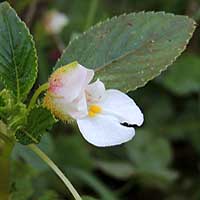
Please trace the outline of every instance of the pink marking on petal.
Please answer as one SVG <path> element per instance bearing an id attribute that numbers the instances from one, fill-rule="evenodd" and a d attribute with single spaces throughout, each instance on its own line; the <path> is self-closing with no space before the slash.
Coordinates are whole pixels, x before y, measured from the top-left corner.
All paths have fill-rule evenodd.
<path id="1" fill-rule="evenodd" d="M 48 91 L 54 93 L 58 92 L 58 91 L 62 86 L 63 88 L 63 85 L 61 79 L 57 77 L 53 78 L 50 80 L 50 85 Z"/>

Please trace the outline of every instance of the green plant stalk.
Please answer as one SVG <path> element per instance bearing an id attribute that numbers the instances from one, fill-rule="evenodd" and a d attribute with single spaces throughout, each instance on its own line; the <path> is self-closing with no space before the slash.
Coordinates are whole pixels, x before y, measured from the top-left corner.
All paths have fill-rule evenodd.
<path id="1" fill-rule="evenodd" d="M 97 9 L 98 5 L 98 1 L 100 0 L 91 0 L 90 6 L 86 22 L 85 29 L 86 31 L 93 23 L 94 19 Z"/>
<path id="2" fill-rule="evenodd" d="M 35 104 L 37 99 L 42 92 L 47 90 L 49 85 L 48 83 L 45 83 L 41 85 L 35 92 L 31 99 L 28 107 L 28 111 L 32 110 L 31 109 Z"/>
<path id="3" fill-rule="evenodd" d="M 10 156 L 14 145 L 11 143 L 5 140 L 2 140 L 3 137 L 0 137 L 1 138 L 0 141 L 0 199 L 3 200 L 9 200 L 10 184 Z M 0 134 L 1 136 L 4 134 Z M 5 137 L 6 139 L 6 136 Z"/>
<path id="4" fill-rule="evenodd" d="M 76 190 L 71 183 L 65 176 L 63 173 L 50 158 L 35 145 L 33 144 L 28 145 L 28 147 L 34 152 L 49 166 L 58 176 L 63 182 L 69 190 L 75 199 L 76 200 L 80 200 L 82 199 Z"/>

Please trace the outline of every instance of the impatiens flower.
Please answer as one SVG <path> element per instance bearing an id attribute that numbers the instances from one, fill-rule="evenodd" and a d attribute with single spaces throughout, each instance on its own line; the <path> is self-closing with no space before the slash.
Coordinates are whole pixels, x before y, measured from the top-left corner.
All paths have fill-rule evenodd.
<path id="1" fill-rule="evenodd" d="M 66 121 L 72 118 L 76 120 L 81 133 L 86 140 L 90 143 L 97 146 L 111 146 L 120 144 L 131 140 L 135 134 L 135 131 L 132 125 L 142 125 L 143 121 L 143 115 L 139 108 L 131 98 L 118 90 L 112 89 L 106 90 L 104 84 L 100 80 L 90 83 L 94 75 L 94 71 L 81 66 L 78 62 L 74 62 L 56 70 L 51 76 L 49 80 L 49 86 L 44 101 L 44 105 L 52 111 L 54 115 L 64 121 Z"/>
<path id="2" fill-rule="evenodd" d="M 52 34 L 59 34 L 62 30 L 64 27 L 65 26 L 69 23 L 69 20 L 67 16 L 66 15 L 55 10 L 53 10 L 48 12 L 47 12 L 44 18 L 44 27 L 47 33 Z"/>

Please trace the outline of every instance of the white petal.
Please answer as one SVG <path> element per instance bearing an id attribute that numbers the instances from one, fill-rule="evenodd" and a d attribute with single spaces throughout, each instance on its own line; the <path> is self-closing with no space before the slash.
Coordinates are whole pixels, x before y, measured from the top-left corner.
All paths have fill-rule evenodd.
<path id="1" fill-rule="evenodd" d="M 104 97 L 101 102 L 98 103 L 106 113 L 115 115 L 119 119 L 121 123 L 126 122 L 129 124 L 135 124 L 139 126 L 142 125 L 142 124 L 144 120 L 143 115 L 139 108 L 133 100 L 127 95 L 123 93 L 118 90 L 110 89 L 111 90 L 106 90 Z"/>
<path id="2" fill-rule="evenodd" d="M 126 142 L 132 139 L 135 134 L 135 132 L 134 128 L 131 128 L 120 125 L 119 121 L 115 117 L 107 115 L 102 115 L 100 114 L 95 117 L 87 117 L 83 119 L 77 120 L 78 126 L 84 138 L 90 143 L 96 146 L 102 147 L 118 145 Z"/>
<path id="3" fill-rule="evenodd" d="M 86 89 L 87 97 L 88 104 L 91 104 L 99 102 L 104 95 L 105 93 L 105 87 L 103 83 L 103 81 L 102 83 L 99 79 L 93 83 L 89 84 Z"/>
<path id="4" fill-rule="evenodd" d="M 91 80 L 93 78 L 94 74 L 93 70 L 89 70 L 79 64 L 78 66 L 67 73 L 65 74 L 64 75 L 62 79 L 63 85 L 61 92 L 60 90 L 60 95 L 64 97 L 67 102 L 71 102 L 75 99 L 84 91 L 88 84 Z"/>
<path id="5" fill-rule="evenodd" d="M 85 82 L 87 88 L 88 85 L 92 80 L 94 76 L 94 70 L 88 69 L 87 70 L 87 74 L 86 81 Z M 86 69 L 86 68 L 85 67 L 85 69 Z"/>
<path id="6" fill-rule="evenodd" d="M 69 114 L 75 119 L 79 119 L 85 117 L 88 113 L 87 103 L 85 93 L 83 92 L 80 96 L 75 99 L 72 103 L 68 105 L 68 109 L 66 106 L 66 108 L 62 107 L 64 108 L 62 109 L 67 109 L 68 114 Z"/>
<path id="7" fill-rule="evenodd" d="M 70 64 L 65 66 L 58 69 L 51 75 L 50 80 L 50 86 L 47 93 L 48 101 L 45 102 L 51 102 L 51 107 L 53 106 L 54 110 L 63 118 L 68 115 L 76 119 L 87 115 L 88 111 L 87 107 L 85 91 L 87 86 L 92 79 L 94 75 L 94 71 L 92 70 L 87 69 L 81 65 L 76 62 L 74 62 Z"/>
<path id="8" fill-rule="evenodd" d="M 56 117 L 60 118 L 60 119 L 65 121 L 69 119 L 69 115 L 70 116 L 75 119 L 83 118 L 84 117 L 88 115 L 87 103 L 86 100 L 85 93 L 83 93 L 71 103 L 66 103 L 65 99 L 62 97 L 58 98 L 50 96 L 52 95 L 50 94 L 46 95 L 44 99 L 44 105 L 52 111 Z"/>

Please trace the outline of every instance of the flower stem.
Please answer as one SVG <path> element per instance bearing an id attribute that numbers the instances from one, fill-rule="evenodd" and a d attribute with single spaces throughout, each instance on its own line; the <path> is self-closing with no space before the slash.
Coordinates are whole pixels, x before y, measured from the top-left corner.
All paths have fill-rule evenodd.
<path id="1" fill-rule="evenodd" d="M 28 111 L 30 111 L 30 110 L 35 104 L 37 99 L 42 92 L 48 89 L 48 83 L 45 83 L 41 85 L 35 92 L 31 99 L 28 107 Z"/>
<path id="2" fill-rule="evenodd" d="M 70 191 L 74 197 L 75 199 L 76 200 L 81 200 L 81 197 L 80 196 L 71 183 L 65 176 L 63 173 L 50 158 L 35 145 L 33 144 L 29 144 L 31 145 L 28 145 L 30 149 L 38 155 L 50 168 L 54 171 L 67 187 Z"/>

